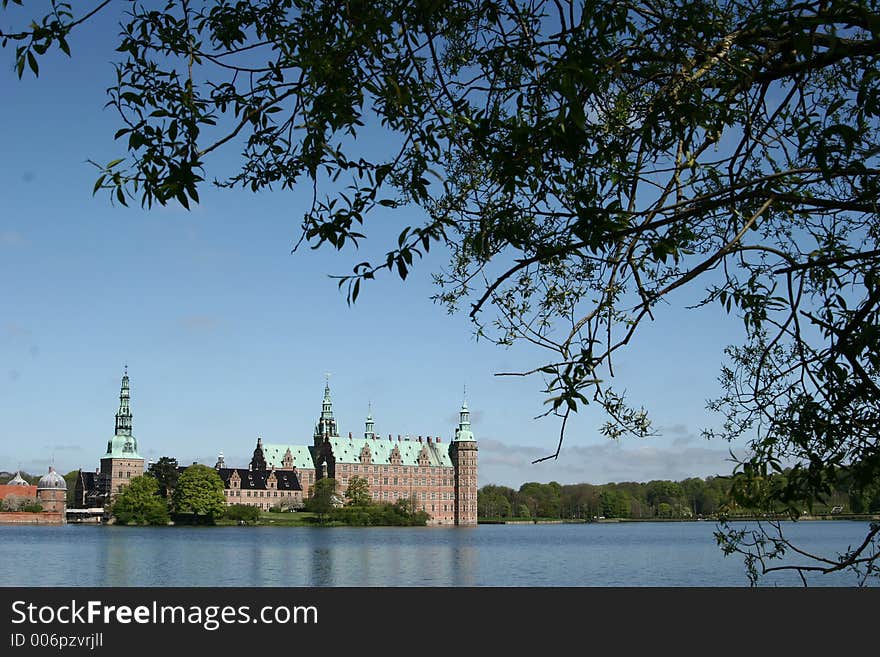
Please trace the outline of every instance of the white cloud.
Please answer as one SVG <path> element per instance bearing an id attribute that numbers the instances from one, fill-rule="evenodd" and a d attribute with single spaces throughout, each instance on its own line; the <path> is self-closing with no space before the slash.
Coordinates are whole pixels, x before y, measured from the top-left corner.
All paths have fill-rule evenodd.
<path id="1" fill-rule="evenodd" d="M 583 446 L 563 446 L 558 458 L 533 464 L 532 461 L 552 454 L 556 444 L 543 448 L 521 445 L 509 445 L 497 440 L 487 439 L 479 441 L 479 473 L 480 485 L 491 483 L 507 485 L 517 488 L 526 481 L 602 484 L 612 482 L 635 481 L 645 482 L 655 479 L 680 480 L 691 476 L 703 477 L 719 474 L 729 474 L 733 468 L 726 443 L 723 447 L 706 442 L 705 446 L 686 444 L 657 438 L 638 442 L 618 442 L 611 440 L 600 444 Z"/>

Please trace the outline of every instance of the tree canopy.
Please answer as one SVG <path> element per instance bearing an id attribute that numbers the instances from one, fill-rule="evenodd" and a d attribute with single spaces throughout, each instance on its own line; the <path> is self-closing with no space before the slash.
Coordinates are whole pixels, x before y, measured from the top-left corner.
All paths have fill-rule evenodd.
<path id="1" fill-rule="evenodd" d="M 164 498 L 168 498 L 176 486 L 179 476 L 178 463 L 176 458 L 164 456 L 159 458 L 156 462 L 152 463 L 148 469 L 148 474 L 157 480 L 159 487 L 159 494 Z"/>
<path id="2" fill-rule="evenodd" d="M 349 480 L 345 493 L 347 500 L 347 504 L 353 506 L 368 506 L 373 502 L 370 496 L 368 480 L 364 477 L 354 476 Z"/>
<path id="3" fill-rule="evenodd" d="M 220 477 L 214 469 L 200 464 L 195 464 L 186 468 L 180 475 L 172 496 L 173 507 L 176 513 L 189 515 L 201 520 L 211 522 L 224 513 L 226 506 L 223 483 Z"/>
<path id="4" fill-rule="evenodd" d="M 298 243 L 340 250 L 363 242 L 377 221 L 404 211 L 407 225 L 380 260 L 358 262 L 339 280 L 353 302 L 363 283 L 387 271 L 405 279 L 424 252 L 439 244 L 450 252 L 450 266 L 435 275 L 438 302 L 468 312 L 479 334 L 505 345 L 521 340 L 547 349 L 547 359 L 507 374 L 540 376 L 550 410 L 561 417 L 560 445 L 569 415 L 592 402 L 607 412 L 606 436 L 654 434 L 648 413 L 612 384 L 614 355 L 634 340 L 661 304 L 715 305 L 743 322 L 743 344 L 728 347 L 721 378 L 724 394 L 709 404 L 724 420 L 710 437 L 748 440 L 750 450 L 738 467 L 750 480 L 735 492 L 753 505 L 784 503 L 792 510 L 827 495 L 840 475 L 868 490 L 880 474 L 878 368 L 880 364 L 880 222 L 877 215 L 880 24 L 877 1 L 617 0 L 449 1 L 172 0 L 159 4 L 130 1 L 120 26 L 116 79 L 111 82 L 108 104 L 118 113 L 121 158 L 98 166 L 95 192 L 108 192 L 115 203 L 195 203 L 216 151 L 239 149 L 241 168 L 215 184 L 258 191 L 275 187 L 305 189 L 312 199 Z M 18 74 L 39 73 L 39 57 L 54 47 L 69 54 L 68 34 L 96 11 L 109 11 L 108 0 L 80 8 L 56 1 L 45 17 L 2 32 L 2 44 L 14 46 Z M 860 548 L 811 568 L 874 568 L 880 525 L 874 524 Z M 732 542 L 759 560 L 770 553 L 731 534 Z M 791 467 L 781 486 L 767 486 L 769 474 Z M 382 150 L 357 137 L 367 132 L 381 135 Z"/>
<path id="5" fill-rule="evenodd" d="M 334 509 L 336 500 L 336 480 L 332 478 L 321 478 L 315 482 L 312 488 L 310 497 L 305 500 L 305 509 L 318 515 L 319 521 L 323 524 L 328 514 Z"/>
<path id="6" fill-rule="evenodd" d="M 111 508 L 112 514 L 120 524 L 133 524 L 166 525 L 170 520 L 167 502 L 160 496 L 158 482 L 154 477 L 148 476 L 133 477 L 116 497 Z"/>

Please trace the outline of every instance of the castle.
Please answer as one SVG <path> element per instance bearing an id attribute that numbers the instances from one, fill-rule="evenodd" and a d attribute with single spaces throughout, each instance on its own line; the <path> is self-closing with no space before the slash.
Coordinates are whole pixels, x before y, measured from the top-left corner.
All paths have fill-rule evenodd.
<path id="1" fill-rule="evenodd" d="M 91 508 L 106 506 L 131 478 L 143 475 L 145 470 L 145 460 L 138 452 L 137 440 L 132 433 L 132 415 L 130 407 L 130 382 L 126 365 L 121 385 L 119 408 L 115 417 L 115 434 L 108 440 L 106 452 L 100 459 L 100 468 L 94 472 L 81 470 L 75 485 L 74 504 L 76 508 Z"/>
<path id="2" fill-rule="evenodd" d="M 354 476 L 366 480 L 369 496 L 376 502 L 394 502 L 400 499 L 412 500 L 431 517 L 428 524 L 470 526 L 477 525 L 477 443 L 470 425 L 470 415 L 466 402 L 461 405 L 459 424 L 448 447 L 437 437 L 383 438 L 376 433 L 371 409 L 367 416 L 363 437 L 340 437 L 328 382 L 325 386 L 321 413 L 315 426 L 311 445 L 264 443 L 259 437 L 248 468 L 227 468 L 223 454 L 219 455 L 215 468 L 223 482 L 227 504 L 242 504 L 266 510 L 275 507 L 300 507 L 318 480 L 331 477 L 337 484 L 337 492 L 343 495 Z M 110 440 L 97 473 L 80 473 L 76 488 L 76 504 L 84 507 L 108 504 L 130 478 L 144 473 L 144 460 L 138 453 L 137 441 L 132 434 L 129 382 L 127 367 L 122 382 L 115 436 Z"/>
<path id="3" fill-rule="evenodd" d="M 22 511 L 4 512 L 0 510 L 0 523 L 23 524 L 63 524 L 66 520 L 67 485 L 65 479 L 50 466 L 47 474 L 40 478 L 36 485 L 31 485 L 21 477 L 21 473 L 17 472 L 14 478 L 4 485 L 0 485 L 0 500 L 4 501 L 7 507 L 19 507 L 30 503 L 34 503 L 42 507 L 42 511 L 34 512 Z"/>

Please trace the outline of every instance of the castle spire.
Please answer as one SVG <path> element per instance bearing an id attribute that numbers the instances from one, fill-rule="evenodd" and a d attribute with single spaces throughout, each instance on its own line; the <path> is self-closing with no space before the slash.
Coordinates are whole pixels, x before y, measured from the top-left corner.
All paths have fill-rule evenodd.
<path id="1" fill-rule="evenodd" d="M 138 454 L 138 446 L 137 441 L 132 434 L 132 415 L 130 407 L 130 392 L 128 371 L 126 364 L 122 379 L 119 400 L 119 408 L 115 418 L 115 434 L 108 442 L 105 458 L 128 458 L 139 459 L 143 458 Z"/>
<path id="2" fill-rule="evenodd" d="M 121 385 L 119 410 L 116 415 L 115 431 L 115 435 L 120 436 L 132 436 L 132 416 L 130 408 L 130 394 L 129 379 L 126 363 Z"/>
<path id="3" fill-rule="evenodd" d="M 460 412 L 460 423 L 458 428 L 456 429 L 454 441 L 476 441 L 470 427 L 469 411 L 466 400 L 463 400 Z"/>
<path id="4" fill-rule="evenodd" d="M 326 376 L 326 380 L 322 405 L 322 411 L 318 422 L 315 429 L 315 436 L 316 443 L 326 437 L 338 437 L 337 425 L 333 413 L 332 402 L 329 385 L 329 372 Z"/>
<path id="5" fill-rule="evenodd" d="M 372 414 L 371 401 L 368 405 L 368 413 L 365 424 L 365 431 L 364 436 L 366 439 L 370 439 L 375 438 L 374 423 Z"/>

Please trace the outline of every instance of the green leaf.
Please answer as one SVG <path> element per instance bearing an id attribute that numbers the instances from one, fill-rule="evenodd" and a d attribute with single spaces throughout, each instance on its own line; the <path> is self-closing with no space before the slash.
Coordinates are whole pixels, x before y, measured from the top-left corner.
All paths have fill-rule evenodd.
<path id="1" fill-rule="evenodd" d="M 37 77 L 39 74 L 39 69 L 37 61 L 32 52 L 28 51 L 27 55 L 28 65 L 33 72 Z"/>

